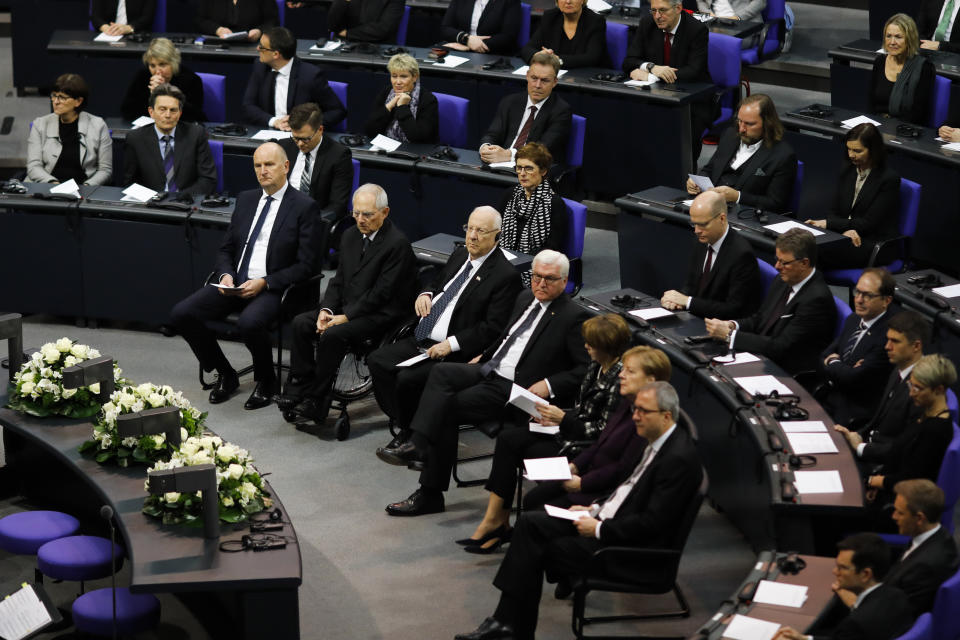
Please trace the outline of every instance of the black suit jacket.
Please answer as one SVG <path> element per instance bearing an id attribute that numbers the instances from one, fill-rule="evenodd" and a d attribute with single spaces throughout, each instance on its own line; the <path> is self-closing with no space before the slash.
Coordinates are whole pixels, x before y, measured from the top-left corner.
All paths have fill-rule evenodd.
<path id="1" fill-rule="evenodd" d="M 736 231 L 730 227 L 710 270 L 704 291 L 699 293 L 700 282 L 708 246 L 697 241 L 688 269 L 686 282 L 680 290 L 685 295 L 692 296 L 689 312 L 700 317 L 728 319 L 750 315 L 756 311 L 761 301 L 761 283 L 758 265 L 751 245 Z"/>
<path id="2" fill-rule="evenodd" d="M 916 22 L 920 39 L 932 39 L 938 24 L 941 12 L 945 3 L 945 0 L 921 0 Z M 960 24 L 955 20 L 952 31 L 948 34 L 948 40 L 940 43 L 940 51 L 960 52 Z"/>
<path id="3" fill-rule="evenodd" d="M 208 144 L 206 130 L 200 125 L 180 121 L 174 131 L 174 178 L 179 192 L 204 195 L 215 191 L 217 180 L 217 172 Z M 162 153 L 155 126 L 147 125 L 129 132 L 125 139 L 125 167 L 123 185 L 138 183 L 156 191 L 165 191 L 166 183 Z"/>
<path id="4" fill-rule="evenodd" d="M 830 635 L 815 634 L 815 640 L 891 640 L 898 637 L 910 627 L 915 620 L 905 594 L 896 587 L 883 583 L 869 594 L 857 608 L 851 610 Z"/>
<path id="5" fill-rule="evenodd" d="M 360 1 L 359 19 L 354 18 L 348 10 L 348 3 L 344 0 L 334 0 L 328 13 L 327 24 L 330 31 L 337 35 L 343 29 L 347 29 L 347 37 L 350 41 L 371 42 L 390 42 L 395 40 L 398 28 L 404 12 L 405 0 L 352 0 L 351 3 Z"/>
<path id="6" fill-rule="evenodd" d="M 127 22 L 136 32 L 151 31 L 156 11 L 156 0 L 126 0 L 126 6 Z M 90 20 L 95 30 L 99 30 L 102 25 L 112 23 L 116 18 L 118 0 L 92 0 Z"/>
<path id="7" fill-rule="evenodd" d="M 823 364 L 826 357 L 834 353 L 842 355 L 847 344 L 859 327 L 860 317 L 852 313 L 844 323 L 840 335 L 821 352 L 818 368 L 825 379 L 831 381 L 833 389 L 828 395 L 827 402 L 836 423 L 846 425 L 855 420 L 859 421 L 869 419 L 882 396 L 883 387 L 893 366 L 885 352 L 887 321 L 899 311 L 892 306 L 873 324 L 861 338 L 848 358 L 835 361 L 828 365 Z"/>
<path id="8" fill-rule="evenodd" d="M 196 24 L 201 33 L 208 35 L 213 35 L 219 27 L 226 27 L 235 32 L 246 31 L 256 28 L 264 31 L 275 26 L 279 26 L 279 14 L 275 0 L 238 0 L 235 19 L 234 14 L 233 0 L 200 0 L 196 13 Z"/>
<path id="9" fill-rule="evenodd" d="M 491 344 L 502 332 L 522 286 L 520 275 L 497 246 L 465 286 L 452 311 L 447 335 L 456 337 L 461 351 L 450 354 L 448 361 L 467 361 L 479 354 Z M 452 254 L 440 272 L 425 292 L 431 293 L 434 299 L 441 293 L 444 287 L 458 272 L 469 256 L 465 247 L 459 247 Z"/>
<path id="10" fill-rule="evenodd" d="M 278 207 L 271 232 L 266 256 L 267 284 L 271 290 L 281 292 L 291 284 L 304 281 L 315 272 L 316 258 L 312 242 L 313 224 L 318 213 L 316 205 L 312 199 L 288 186 L 281 202 L 271 206 Z M 219 275 L 229 274 L 236 280 L 238 266 L 259 206 L 259 201 L 263 194 L 261 188 L 238 193 L 233 215 L 218 254 L 216 266 Z"/>
<path id="11" fill-rule="evenodd" d="M 343 235 L 340 248 L 340 261 L 335 275 L 330 282 L 319 307 L 331 310 L 335 314 L 344 314 L 350 319 L 368 317 L 387 321 L 404 317 L 412 306 L 414 289 L 416 285 L 416 262 L 410 243 L 403 233 L 387 218 L 365 252 L 361 255 L 363 237 L 355 225 L 349 228 Z"/>
<path id="12" fill-rule="evenodd" d="M 865 442 L 874 443 L 868 446 L 883 445 L 887 446 L 904 431 L 905 426 L 915 420 L 919 411 L 909 396 L 909 391 L 907 382 L 901 378 L 899 370 L 895 368 L 889 374 L 879 403 L 872 417 L 858 432 L 863 438 Z"/>
<path id="13" fill-rule="evenodd" d="M 947 530 L 942 527 L 906 557 L 902 558 L 891 567 L 884 579 L 884 583 L 900 589 L 905 593 L 913 609 L 914 616 L 932 610 L 936 593 L 942 583 L 956 572 L 958 561 L 957 545 Z"/>
<path id="14" fill-rule="evenodd" d="M 705 25 L 682 11 L 679 25 L 672 41 L 670 67 L 677 68 L 677 82 L 696 82 L 711 83 L 708 66 L 708 31 Z M 623 64 L 623 71 L 628 74 L 645 62 L 652 62 L 659 66 L 664 64 L 663 48 L 664 32 L 658 28 L 651 15 L 646 14 L 639 22 L 636 34 L 630 43 Z"/>
<path id="15" fill-rule="evenodd" d="M 350 149 L 325 135 L 318 146 L 316 157 L 312 169 L 309 196 L 314 199 L 321 211 L 333 211 L 337 220 L 346 216 L 352 187 L 353 175 L 352 155 Z M 295 142 L 290 137 L 279 141 L 280 146 L 284 149 L 290 162 L 289 178 L 300 151 Z"/>
<path id="16" fill-rule="evenodd" d="M 200 123 L 205 121 L 206 117 L 203 111 L 203 84 L 199 76 L 185 65 L 181 64 L 178 73 L 172 77 L 170 83 L 182 91 L 185 95 L 186 101 L 183 106 L 181 120 Z M 150 95 L 149 84 L 151 75 L 148 68 L 141 67 L 130 84 L 121 105 L 121 113 L 124 119 L 132 121 L 141 116 L 148 115 L 147 109 Z"/>
<path id="17" fill-rule="evenodd" d="M 921 75 L 914 96 L 913 103 L 905 107 L 902 113 L 895 116 L 901 120 L 926 127 L 929 119 L 930 107 L 936 69 L 930 58 L 922 60 Z M 872 70 L 870 96 L 872 113 L 885 114 L 889 113 L 889 101 L 891 84 L 885 77 L 885 66 L 886 54 L 879 54 L 874 62 Z M 934 123 L 938 126 L 944 123 Z"/>
<path id="18" fill-rule="evenodd" d="M 572 113 L 571 107 L 554 92 L 548 98 L 539 104 L 537 114 L 528 136 L 528 142 L 540 142 L 548 148 L 556 163 L 564 163 L 566 156 L 566 151 L 571 127 Z M 523 92 L 504 97 L 499 104 L 493 120 L 481 140 L 481 145 L 486 143 L 509 148 L 517 134 L 526 108 L 527 93 Z"/>
<path id="19" fill-rule="evenodd" d="M 565 294 L 561 294 L 558 298 L 554 299 L 535 327 L 527 344 L 519 359 L 513 381 L 521 387 L 528 388 L 537 381 L 547 379 L 556 399 L 555 405 L 572 406 L 589 362 L 589 357 L 584 347 L 580 326 L 590 315 L 585 309 L 576 304 Z M 513 309 L 502 333 L 483 353 L 481 362 L 489 360 L 507 337 L 511 328 L 533 301 L 533 293 L 527 288 L 517 296 Z"/>
<path id="20" fill-rule="evenodd" d="M 490 0 L 481 13 L 477 28 L 477 35 L 490 37 L 484 41 L 491 54 L 510 54 L 517 50 L 517 37 L 521 27 L 522 14 L 519 0 Z M 474 4 L 473 0 L 451 0 L 443 18 L 441 28 L 441 39 L 446 42 L 454 42 L 461 31 L 469 33 Z"/>
<path id="21" fill-rule="evenodd" d="M 525 46 L 520 50 L 520 57 L 528 63 L 533 55 L 545 47 L 554 51 L 563 61 L 563 68 L 568 69 L 587 67 L 596 67 L 609 68 L 611 64 L 607 53 L 606 26 L 606 19 L 584 6 L 573 38 L 568 40 L 563 27 L 563 14 L 557 7 L 544 11 L 539 26 Z"/>
<path id="22" fill-rule="evenodd" d="M 883 488 L 892 494 L 894 485 L 901 480 L 917 478 L 926 478 L 936 482 L 943 458 L 953 436 L 952 423 L 950 417 L 925 417 L 907 424 L 902 433 L 888 445 L 869 444 L 864 447 L 861 456 L 862 462 L 882 464 Z M 886 504 L 882 500 L 878 504 Z"/>
<path id="23" fill-rule="evenodd" d="M 813 276 L 793 297 L 767 335 L 760 334 L 765 322 L 788 287 L 779 277 L 775 279 L 759 310 L 754 314 L 738 321 L 739 325 L 732 347 L 738 350 L 760 353 L 774 361 L 790 374 L 816 369 L 818 355 L 833 337 L 836 324 L 836 312 L 833 297 L 820 271 L 816 271 Z"/>
<path id="24" fill-rule="evenodd" d="M 287 113 L 296 105 L 311 102 L 318 104 L 323 112 L 323 124 L 328 127 L 335 125 L 346 117 L 346 109 L 329 86 L 322 70 L 315 65 L 305 63 L 295 56 L 292 61 L 293 65 L 289 80 L 287 98 Z M 271 67 L 256 60 L 253 64 L 253 70 L 247 85 L 243 100 L 244 121 L 265 128 L 269 126 L 270 119 L 276 115 L 274 104 L 274 84 L 271 78 Z"/>
<path id="25" fill-rule="evenodd" d="M 871 171 L 862 187 L 856 203 L 852 203 L 857 174 L 856 169 L 850 165 L 842 172 L 838 181 L 832 208 L 828 212 L 825 218 L 829 229 L 842 233 L 849 230 L 854 230 L 861 236 L 864 245 L 872 245 L 877 241 L 898 235 L 897 229 L 900 205 L 900 176 L 888 168 L 876 169 Z"/>
<path id="26" fill-rule="evenodd" d="M 364 134 L 371 138 L 379 134 L 385 134 L 393 119 L 397 119 L 409 142 L 416 143 L 433 144 L 437 142 L 439 130 L 439 109 L 438 102 L 433 94 L 421 86 L 419 104 L 416 116 L 412 114 L 409 104 L 395 106 L 392 111 L 388 111 L 385 107 L 386 100 L 392 87 L 388 86 L 381 91 L 375 99 L 364 127 Z"/>
<path id="27" fill-rule="evenodd" d="M 699 174 L 709 176 L 715 185 L 725 184 L 741 192 L 740 204 L 769 211 L 784 212 L 789 208 L 797 172 L 797 160 L 793 149 L 785 140 L 768 147 L 763 143 L 750 159 L 741 166 L 742 171 L 736 178 L 728 182 L 719 181 L 738 152 L 740 140 L 736 130 L 731 128 L 722 133 L 716 152 Z"/>

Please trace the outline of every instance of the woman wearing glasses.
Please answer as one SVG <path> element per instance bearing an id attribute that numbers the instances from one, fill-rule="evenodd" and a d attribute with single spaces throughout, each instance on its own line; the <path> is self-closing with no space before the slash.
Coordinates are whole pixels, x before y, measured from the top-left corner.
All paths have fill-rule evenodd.
<path id="1" fill-rule="evenodd" d="M 376 97 L 373 108 L 364 127 L 364 134 L 371 138 L 381 134 L 399 142 L 422 143 L 437 143 L 439 127 L 439 108 L 437 99 L 432 93 L 422 88 L 417 60 L 408 54 L 402 53 L 389 58 L 387 69 L 390 74 L 390 85 Z"/>
<path id="2" fill-rule="evenodd" d="M 863 123 L 851 129 L 845 136 L 845 151 L 849 163 L 839 176 L 832 205 L 827 211 L 825 218 L 805 220 L 807 224 L 841 233 L 849 239 L 849 243 L 834 243 L 822 248 L 819 258 L 823 266 L 831 268 L 861 268 L 867 265 L 876 242 L 898 235 L 897 225 L 900 202 L 900 177 L 887 166 L 885 148 L 881 134 L 873 124 Z M 898 248 L 892 244 L 879 255 L 876 264 L 886 264 L 893 258 L 888 254 Z"/>
<path id="3" fill-rule="evenodd" d="M 586 0 L 557 0 L 557 7 L 544 12 L 537 30 L 531 35 L 530 39 L 520 52 L 520 57 L 528 63 L 533 55 L 542 50 L 555 54 L 562 59 L 562 68 L 569 69 L 588 67 L 596 67 L 609 68 L 611 65 L 607 54 L 606 25 L 605 19 L 586 7 Z"/>
<path id="4" fill-rule="evenodd" d="M 39 117 L 33 121 L 28 140 L 27 157 L 27 180 L 34 182 L 59 183 L 74 179 L 77 184 L 104 185 L 110 180 L 112 171 L 112 143 L 107 125 L 102 118 L 91 115 L 82 110 L 89 93 L 88 86 L 80 75 L 67 73 L 56 78 L 51 94 L 51 100 L 53 113 Z"/>
<path id="5" fill-rule="evenodd" d="M 144 65 L 134 77 L 127 91 L 121 106 L 121 112 L 125 120 L 132 121 L 147 114 L 147 108 L 151 91 L 161 84 L 172 84 L 182 91 L 186 97 L 181 119 L 190 122 L 202 122 L 206 119 L 203 110 L 203 85 L 199 76 L 181 63 L 181 54 L 172 41 L 163 37 L 152 40 L 142 58 Z"/>

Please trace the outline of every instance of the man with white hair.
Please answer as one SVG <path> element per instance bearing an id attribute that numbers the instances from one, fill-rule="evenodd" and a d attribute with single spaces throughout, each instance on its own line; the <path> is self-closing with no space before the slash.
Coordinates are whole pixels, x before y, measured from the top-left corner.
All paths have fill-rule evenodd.
<path id="1" fill-rule="evenodd" d="M 530 291 L 521 291 L 501 337 L 469 364 L 443 363 L 433 367 L 411 424 L 412 438 L 398 446 L 379 450 L 377 455 L 385 461 L 421 471 L 419 488 L 408 499 L 386 506 L 387 513 L 396 516 L 413 516 L 444 511 L 443 491 L 447 489 L 455 458 L 460 424 L 480 424 L 493 420 L 526 424 L 529 417 L 503 409 L 515 384 L 556 405 L 572 402 L 589 360 L 581 333 L 581 325 L 589 313 L 572 302 L 565 292 L 569 267 L 567 256 L 552 250 L 543 250 L 533 260 Z"/>

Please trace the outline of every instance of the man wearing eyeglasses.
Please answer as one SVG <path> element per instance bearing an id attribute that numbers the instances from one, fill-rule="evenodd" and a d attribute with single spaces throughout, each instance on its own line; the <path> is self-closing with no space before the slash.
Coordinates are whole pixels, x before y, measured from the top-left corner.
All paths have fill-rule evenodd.
<path id="1" fill-rule="evenodd" d="M 728 343 L 730 349 L 761 354 L 771 359 L 790 374 L 817 369 L 819 353 L 831 342 L 836 324 L 836 311 L 832 295 L 821 273 L 816 269 L 817 249 L 814 236 L 806 230 L 793 228 L 778 237 L 775 247 L 776 261 L 775 266 L 780 275 L 773 281 L 759 310 L 750 316 L 737 320 L 705 319 L 706 329 L 714 339 Z"/>
<path id="2" fill-rule="evenodd" d="M 322 110 L 324 126 L 330 127 L 337 124 L 346 117 L 346 109 L 329 86 L 322 70 L 315 65 L 303 63 L 296 55 L 296 40 L 290 31 L 282 27 L 269 28 L 261 37 L 258 46 L 259 60 L 253 63 L 253 69 L 247 85 L 243 100 L 243 121 L 260 127 L 290 131 L 289 114 L 295 105 L 306 103 L 316 103 Z"/>
<path id="3" fill-rule="evenodd" d="M 351 345 L 367 338 L 378 340 L 408 312 L 416 284 L 416 263 L 410 243 L 404 234 L 388 220 L 389 209 L 387 194 L 380 186 L 368 183 L 359 187 L 353 196 L 353 216 L 357 224 L 344 232 L 340 247 L 340 261 L 335 275 L 328 285 L 318 309 L 300 314 L 293 319 L 293 342 L 291 350 L 291 371 L 278 404 L 286 421 L 295 422 L 302 418 L 322 425 L 329 410 L 331 387 L 340 364 Z"/>
<path id="4" fill-rule="evenodd" d="M 700 317 L 716 317 L 727 318 L 748 316 L 758 309 L 761 298 L 761 281 L 756 259 L 750 243 L 728 225 L 726 201 L 717 192 L 707 192 L 696 196 L 690 208 L 690 223 L 697 240 L 697 245 L 693 252 L 685 283 L 681 290 L 670 290 L 664 293 L 661 301 L 662 307 L 673 310 L 687 310 Z"/>
<path id="5" fill-rule="evenodd" d="M 399 428 L 399 433 L 388 445 L 377 450 L 395 449 L 411 438 L 410 425 L 433 365 L 442 361 L 464 363 L 481 354 L 502 332 L 522 286 L 520 276 L 498 246 L 501 224 L 501 215 L 489 205 L 475 208 L 465 225 L 465 246 L 456 249 L 430 285 L 416 299 L 414 310 L 419 319 L 413 332 L 403 340 L 379 348 L 370 355 L 367 361 L 373 380 L 374 393 L 381 409 Z M 397 365 L 421 353 L 426 359 L 411 365 Z"/>
<path id="6" fill-rule="evenodd" d="M 572 302 L 565 292 L 570 261 L 563 254 L 552 250 L 543 250 L 534 257 L 530 288 L 517 296 L 512 312 L 500 337 L 469 363 L 439 363 L 432 368 L 411 425 L 412 438 L 394 448 L 382 448 L 377 455 L 386 462 L 420 471 L 420 487 L 405 500 L 388 505 L 386 513 L 396 516 L 414 516 L 444 511 L 443 492 L 447 489 L 457 450 L 459 424 L 483 425 L 494 420 L 498 424 L 488 435 L 495 436 L 503 423 L 505 429 L 527 424 L 530 418 L 524 413 L 504 408 L 515 384 L 555 405 L 566 406 L 578 389 L 589 360 L 581 333 L 581 325 L 589 313 Z"/>
<path id="7" fill-rule="evenodd" d="M 868 268 L 861 274 L 854 291 L 854 312 L 846 320 L 840 334 L 822 353 L 819 371 L 830 388 L 823 401 L 833 419 L 841 425 L 869 419 L 882 396 L 884 384 L 892 368 L 885 350 L 888 319 L 897 312 L 890 309 L 896 282 L 888 271 L 882 268 Z"/>

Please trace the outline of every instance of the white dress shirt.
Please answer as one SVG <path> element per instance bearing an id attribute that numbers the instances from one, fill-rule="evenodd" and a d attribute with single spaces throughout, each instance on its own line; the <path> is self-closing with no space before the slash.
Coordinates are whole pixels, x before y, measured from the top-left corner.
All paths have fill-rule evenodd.
<path id="1" fill-rule="evenodd" d="M 444 291 L 432 298 L 432 303 L 436 304 L 446 293 L 446 288 L 466 269 L 470 269 L 470 277 L 454 296 L 446 306 L 435 324 L 429 338 L 439 343 L 445 339 L 449 341 L 451 351 L 456 352 L 461 349 L 455 335 L 448 336 L 449 326 L 455 307 L 461 295 L 484 261 L 495 251 L 499 249 L 496 244 L 491 251 L 486 254 L 475 259 L 468 259 L 454 275 L 444 286 Z M 429 296 L 429 292 L 424 292 Z"/>
<path id="2" fill-rule="evenodd" d="M 278 119 L 288 114 L 287 105 L 289 82 L 292 70 L 293 60 L 291 59 L 285 66 L 277 70 L 278 74 L 276 80 L 274 95 L 274 108 L 275 116 L 269 120 L 269 124 L 272 128 Z"/>
<path id="3" fill-rule="evenodd" d="M 125 0 L 118 0 L 116 17 L 114 23 L 119 24 L 125 25 L 129 23 L 128 22 Z"/>
<path id="4" fill-rule="evenodd" d="M 475 0 L 471 17 L 469 34 L 472 35 L 478 35 L 477 30 L 480 19 L 483 12 L 489 1 L 490 0 Z"/>
<path id="5" fill-rule="evenodd" d="M 277 213 L 289 183 L 285 183 L 281 188 L 272 195 L 273 200 L 259 235 L 250 249 L 251 253 L 248 269 L 248 277 L 252 280 L 258 278 L 266 277 L 267 273 L 266 266 L 266 257 L 270 238 Z M 268 194 L 264 191 L 259 201 L 257 214 L 253 219 L 247 238 L 248 242 L 260 216 L 263 212 Z M 242 262 L 243 254 L 237 263 Z"/>
<path id="6" fill-rule="evenodd" d="M 789 304 L 793 298 L 809 280 L 813 277 L 817 270 L 814 268 L 807 277 L 798 283 L 792 286 L 788 295 L 786 304 Z M 739 329 L 739 322 L 733 321 L 735 328 L 730 334 L 728 339 L 730 348 L 732 349 L 734 344 L 736 335 Z"/>
<path id="7" fill-rule="evenodd" d="M 542 302 L 535 300 L 511 327 L 508 336 L 513 334 L 527 316 L 532 312 L 538 315 L 526 331 L 518 335 L 516 339 L 500 360 L 496 373 L 509 380 L 513 380 L 519 360 L 532 334 L 549 307 L 552 301 Z"/>

